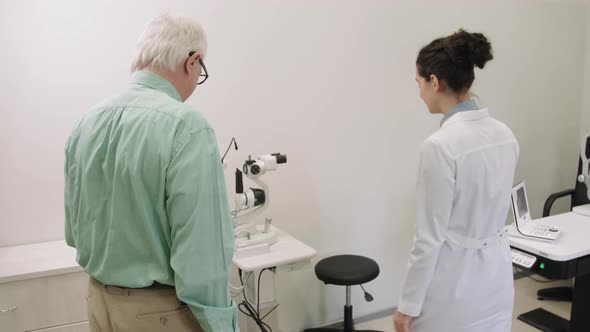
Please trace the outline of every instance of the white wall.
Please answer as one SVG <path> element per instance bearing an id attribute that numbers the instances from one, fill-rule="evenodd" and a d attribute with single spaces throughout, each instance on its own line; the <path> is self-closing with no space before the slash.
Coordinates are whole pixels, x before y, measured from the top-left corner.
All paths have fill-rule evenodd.
<path id="1" fill-rule="evenodd" d="M 586 1 L 588 7 L 587 11 L 586 28 L 586 41 L 585 72 L 585 76 L 583 94 L 583 105 L 581 111 L 581 134 L 584 135 L 590 133 L 590 1 Z"/>
<path id="2" fill-rule="evenodd" d="M 203 112 L 215 128 L 222 150 L 233 136 L 237 137 L 241 151 L 230 156 L 235 166 L 248 155 L 280 151 L 289 155 L 289 164 L 267 178 L 273 194 L 272 216 L 276 224 L 320 251 L 318 258 L 340 253 L 368 255 L 381 263 L 382 275 L 367 287 L 377 299 L 366 305 L 357 289 L 354 294 L 356 316 L 391 308 L 396 304 L 412 238 L 418 146 L 438 125 L 440 116 L 430 116 L 418 96 L 414 63 L 419 48 L 433 39 L 461 28 L 485 33 L 492 41 L 496 59 L 477 75 L 474 90 L 494 115 L 512 127 L 521 143 L 521 158 L 517 179 L 527 179 L 533 213 L 538 216 L 546 195 L 571 186 L 576 158 L 582 93 L 586 11 L 578 1 L 463 1 L 427 2 L 401 1 L 252 1 L 92 1 L 0 1 L 0 40 L 3 50 L 0 65 L 0 100 L 2 119 L 0 126 L 0 209 L 0 246 L 63 238 L 62 185 L 63 145 L 73 124 L 91 104 L 124 88 L 133 45 L 145 22 L 166 8 L 198 17 L 208 32 L 211 47 L 206 61 L 211 77 L 188 102 Z M 345 290 L 321 285 L 309 269 L 278 275 L 282 330 L 287 331 L 340 319 Z M 231 166 L 227 173 L 229 187 L 233 183 Z"/>

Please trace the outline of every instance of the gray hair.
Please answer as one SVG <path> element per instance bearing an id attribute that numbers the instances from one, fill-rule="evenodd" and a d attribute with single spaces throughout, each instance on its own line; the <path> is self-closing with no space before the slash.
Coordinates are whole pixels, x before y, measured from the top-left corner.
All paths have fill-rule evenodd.
<path id="1" fill-rule="evenodd" d="M 134 72 L 146 66 L 161 70 L 168 70 L 174 72 L 177 66 L 188 58 L 189 52 L 194 51 L 201 54 L 204 59 L 207 49 L 207 42 L 205 33 L 201 25 L 188 16 L 167 13 L 159 16 L 150 21 L 143 32 L 138 41 L 136 53 L 133 59 L 130 72 Z"/>

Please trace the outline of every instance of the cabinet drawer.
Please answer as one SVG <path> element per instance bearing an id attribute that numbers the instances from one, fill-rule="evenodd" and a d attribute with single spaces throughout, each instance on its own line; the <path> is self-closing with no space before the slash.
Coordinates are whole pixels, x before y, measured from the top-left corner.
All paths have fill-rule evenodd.
<path id="1" fill-rule="evenodd" d="M 5 332 L 14 332 L 18 331 L 17 326 L 17 322 L 16 313 L 17 307 L 4 307 L 0 306 L 0 331 Z"/>
<path id="2" fill-rule="evenodd" d="M 67 274 L 0 284 L 0 309 L 16 307 L 13 312 L 16 317 L 18 331 L 29 331 L 87 321 L 87 311 L 85 297 L 87 292 L 88 276 L 83 272 L 76 272 Z"/>

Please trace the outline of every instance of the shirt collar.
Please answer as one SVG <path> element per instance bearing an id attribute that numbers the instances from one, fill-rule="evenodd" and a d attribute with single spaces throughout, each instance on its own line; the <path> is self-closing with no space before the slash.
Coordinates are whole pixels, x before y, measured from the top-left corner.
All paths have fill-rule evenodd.
<path id="1" fill-rule="evenodd" d="M 442 126 L 447 120 L 457 113 L 462 112 L 476 110 L 480 109 L 479 108 L 477 104 L 474 100 L 467 100 L 465 101 L 460 103 L 454 106 L 451 110 L 446 113 L 441 121 L 440 125 Z"/>
<path id="2" fill-rule="evenodd" d="M 177 101 L 181 101 L 181 97 L 176 88 L 167 80 L 161 76 L 154 73 L 146 70 L 136 72 L 132 75 L 130 84 L 135 85 L 140 85 L 156 90 L 160 91 L 166 94 Z"/>
<path id="3" fill-rule="evenodd" d="M 469 112 L 462 112 L 457 114 L 444 123 L 442 127 L 445 127 L 458 122 L 462 122 L 477 121 L 481 120 L 490 116 L 488 109 L 484 107 L 484 109 L 468 111 Z"/>

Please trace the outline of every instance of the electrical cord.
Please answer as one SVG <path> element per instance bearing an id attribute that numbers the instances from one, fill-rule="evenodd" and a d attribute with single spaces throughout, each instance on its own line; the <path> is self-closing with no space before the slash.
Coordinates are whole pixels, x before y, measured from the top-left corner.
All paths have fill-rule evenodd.
<path id="1" fill-rule="evenodd" d="M 245 315 L 253 319 L 260 328 L 261 332 L 272 332 L 272 328 L 267 324 L 261 320 L 253 307 L 252 307 L 248 301 L 244 301 L 246 302 L 243 302 L 238 305 L 238 309 Z M 242 308 L 244 307 L 247 311 L 247 312 Z"/>
<path id="2" fill-rule="evenodd" d="M 259 315 L 260 311 L 260 287 L 261 277 L 263 273 L 267 270 L 271 271 L 271 268 L 263 268 L 259 274 L 258 279 L 257 297 L 257 311 L 256 311 Z"/>
<path id="3" fill-rule="evenodd" d="M 263 320 L 279 306 L 278 304 L 273 307 L 264 317 L 260 317 L 260 284 L 262 273 L 267 270 L 272 271 L 276 268 L 265 268 L 259 273 L 258 280 L 258 285 L 256 310 L 254 307 L 249 301 L 246 296 L 245 289 L 242 276 L 242 270 L 240 269 L 238 270 L 239 274 L 240 282 L 242 286 L 242 292 L 244 299 L 238 306 L 239 311 L 254 320 L 259 327 L 262 332 L 272 332 L 272 328 L 266 323 Z"/>
<path id="4" fill-rule="evenodd" d="M 245 286 L 243 285 L 242 272 L 240 268 L 239 273 L 240 279 L 243 289 L 243 293 L 244 301 L 238 305 L 238 309 L 245 315 L 253 319 L 260 328 L 262 332 L 272 332 L 272 328 L 262 321 L 260 317 L 258 312 L 254 309 L 252 305 L 247 298 L 245 291 Z"/>
<path id="5" fill-rule="evenodd" d="M 234 136 L 232 139 L 229 144 L 228 147 L 223 156 L 221 159 L 222 165 L 232 145 L 233 142 L 236 151 L 237 149 L 238 151 L 237 143 Z"/>
<path id="6" fill-rule="evenodd" d="M 537 282 L 542 283 L 550 283 L 554 281 L 555 280 L 548 280 L 550 279 L 543 280 L 532 277 L 532 276 L 536 274 L 533 272 L 527 273 L 529 272 L 523 271 L 521 270 L 516 267 L 513 266 L 513 269 L 516 273 L 518 275 L 529 278 Z"/>

